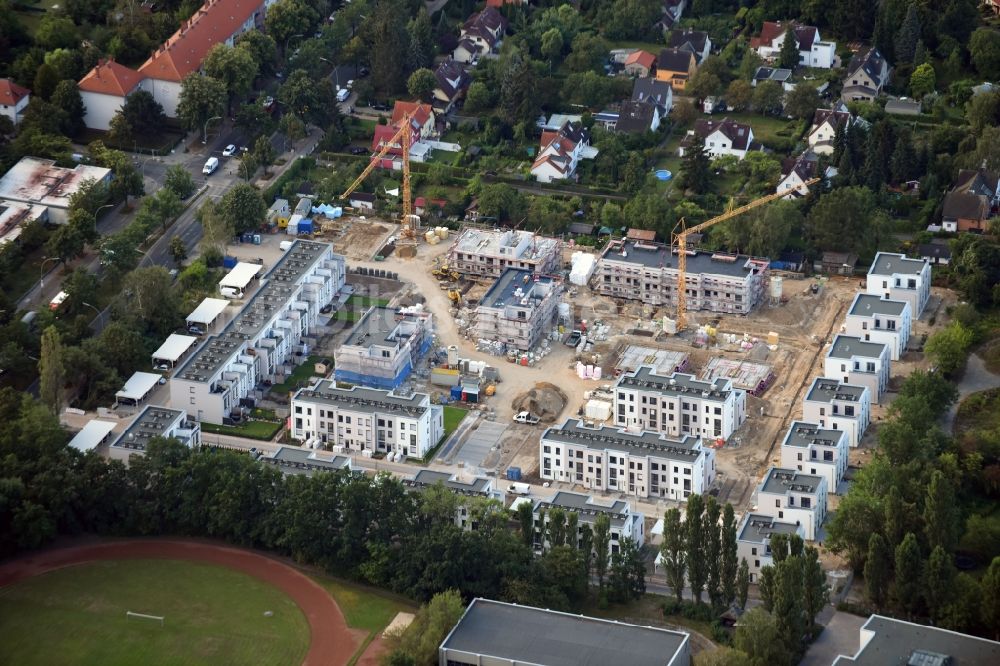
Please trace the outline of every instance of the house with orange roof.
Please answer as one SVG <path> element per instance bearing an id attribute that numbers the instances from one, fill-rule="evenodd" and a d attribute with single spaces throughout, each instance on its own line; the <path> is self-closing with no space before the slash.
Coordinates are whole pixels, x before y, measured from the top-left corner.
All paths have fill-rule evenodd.
<path id="1" fill-rule="evenodd" d="M 531 173 L 538 182 L 547 183 L 557 180 L 573 178 L 580 159 L 593 159 L 599 152 L 589 144 L 589 132 L 579 124 L 572 122 L 565 122 L 557 131 L 543 130 L 541 140 L 541 148 L 531 168 Z"/>
<path id="2" fill-rule="evenodd" d="M 78 87 L 85 109 L 84 123 L 89 129 L 108 130 L 113 117 L 123 105 L 129 95 L 142 88 L 143 77 L 136 71 L 118 63 L 111 59 L 103 59 L 78 82 Z"/>
<path id="3" fill-rule="evenodd" d="M 644 78 L 648 77 L 653 73 L 656 63 L 656 57 L 652 54 L 646 51 L 640 49 L 635 51 L 628 55 L 624 63 L 623 71 L 629 76 L 640 78 Z"/>
<path id="4" fill-rule="evenodd" d="M 10 119 L 15 126 L 19 124 L 21 117 L 30 101 L 30 90 L 18 85 L 9 79 L 5 78 L 0 79 L 0 113 Z"/>
<path id="5" fill-rule="evenodd" d="M 419 162 L 425 161 L 430 155 L 431 147 L 427 142 L 437 136 L 435 114 L 431 105 L 417 102 L 396 101 L 389 125 L 376 125 L 371 148 L 373 152 L 379 151 L 388 142 L 392 139 L 408 115 L 411 128 L 411 138 L 410 159 Z M 402 142 L 398 139 L 390 145 L 386 156 L 381 163 L 382 168 L 402 168 L 396 158 L 402 156 Z"/>
<path id="6" fill-rule="evenodd" d="M 767 62 L 775 61 L 779 56 L 787 33 L 790 29 L 799 54 L 799 66 L 830 69 L 835 65 L 836 55 L 836 42 L 822 40 L 818 28 L 795 23 L 788 23 L 764 21 L 760 36 L 751 38 L 750 47 Z"/>

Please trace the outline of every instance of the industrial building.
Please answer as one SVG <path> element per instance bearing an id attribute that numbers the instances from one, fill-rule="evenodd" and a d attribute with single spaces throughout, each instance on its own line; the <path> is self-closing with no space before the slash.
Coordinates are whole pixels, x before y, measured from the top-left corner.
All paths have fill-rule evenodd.
<path id="1" fill-rule="evenodd" d="M 306 475 L 310 476 L 318 472 L 334 472 L 342 470 L 352 471 L 352 463 L 350 457 L 339 455 L 331 455 L 321 451 L 289 446 L 279 446 L 272 454 L 261 456 L 260 461 L 276 466 L 286 475 Z"/>
<path id="2" fill-rule="evenodd" d="M 756 512 L 802 526 L 804 539 L 811 541 L 816 540 L 827 513 L 827 484 L 824 476 L 805 474 L 792 469 L 772 466 L 764 476 L 756 491 Z"/>
<path id="3" fill-rule="evenodd" d="M 455 525 L 464 530 L 471 531 L 478 529 L 479 511 L 483 508 L 482 502 L 494 501 L 494 508 L 498 511 L 503 507 L 504 493 L 494 487 L 494 478 L 478 476 L 468 481 L 461 480 L 458 475 L 426 469 L 423 469 L 411 478 L 402 480 L 403 486 L 414 492 L 422 492 L 439 484 L 444 488 L 459 497 L 455 513 Z"/>
<path id="4" fill-rule="evenodd" d="M 864 386 L 870 389 L 873 403 L 879 404 L 883 395 L 887 388 L 890 375 L 890 357 L 889 346 L 880 342 L 867 342 L 857 337 L 837 334 L 824 360 L 824 376 L 841 379 L 845 384 L 854 384 Z"/>
<path id="5" fill-rule="evenodd" d="M 893 300 L 885 297 L 862 293 L 857 293 L 845 318 L 844 333 L 867 341 L 883 343 L 889 346 L 891 360 L 898 361 L 904 354 L 912 332 L 912 321 L 910 302 L 903 300 Z"/>
<path id="6" fill-rule="evenodd" d="M 792 422 L 780 447 L 780 462 L 782 466 L 812 475 L 818 475 L 825 478 L 828 492 L 835 494 L 847 471 L 849 446 L 846 433 L 842 430 L 822 427 L 815 423 L 797 420 Z"/>
<path id="7" fill-rule="evenodd" d="M 305 338 L 316 325 L 320 309 L 331 301 L 344 284 L 346 273 L 344 257 L 334 253 L 330 244 L 297 239 L 261 279 L 262 285 L 220 333 L 212 336 L 179 367 L 170 381 L 171 404 L 176 407 L 190 408 L 198 421 L 220 423 L 249 399 L 256 395 L 256 386 L 263 381 L 279 382 L 291 370 L 290 363 L 296 352 L 306 352 Z"/>
<path id="8" fill-rule="evenodd" d="M 144 453 L 149 443 L 156 438 L 176 439 L 185 445 L 194 448 L 201 444 L 201 429 L 199 423 L 189 419 L 186 410 L 169 408 L 161 406 L 147 405 L 125 430 L 112 443 L 108 449 L 111 459 L 127 460 L 131 455 Z"/>
<path id="9" fill-rule="evenodd" d="M 313 441 L 332 445 L 335 451 L 383 452 L 397 454 L 407 457 L 421 458 L 438 443 L 444 434 L 443 407 L 431 404 L 428 394 L 418 393 L 405 396 L 382 390 L 358 387 L 338 388 L 335 380 L 322 380 L 312 387 L 300 389 L 291 399 L 291 438 L 306 442 Z"/>
<path id="10" fill-rule="evenodd" d="M 871 390 L 865 386 L 848 384 L 835 379 L 824 377 L 816 377 L 803 400 L 803 420 L 846 433 L 849 447 L 858 447 L 870 422 L 871 414 Z"/>
<path id="11" fill-rule="evenodd" d="M 691 662 L 689 635 L 685 633 L 554 611 L 483 599 L 475 598 L 439 647 L 438 666 L 608 666 L 689 666 Z"/>
<path id="12" fill-rule="evenodd" d="M 560 490 L 549 500 L 537 500 L 532 507 L 534 519 L 535 531 L 534 541 L 536 549 L 541 549 L 542 545 L 541 539 L 545 532 L 542 520 L 546 525 L 553 509 L 558 509 L 567 514 L 571 513 L 576 514 L 578 521 L 578 531 L 574 541 L 570 540 L 569 544 L 580 548 L 583 525 L 587 525 L 593 530 L 597 518 L 602 515 L 608 516 L 610 522 L 608 552 L 609 557 L 619 552 L 624 539 L 629 538 L 640 548 L 645 542 L 644 525 L 645 516 L 642 512 L 633 511 L 629 502 L 625 500 L 617 499 L 608 504 L 602 503 L 592 496 Z"/>
<path id="13" fill-rule="evenodd" d="M 94 166 L 79 164 L 72 169 L 56 166 L 55 160 L 32 157 L 22 157 L 0 180 L 0 202 L 7 204 L 25 204 L 29 206 L 44 206 L 47 210 L 46 221 L 53 224 L 64 224 L 68 222 L 70 198 L 89 182 L 108 185 L 112 177 L 110 169 Z M 28 212 L 28 217 L 40 219 L 40 211 L 32 207 Z"/>
<path id="14" fill-rule="evenodd" d="M 691 374 L 675 373 L 666 376 L 657 374 L 649 366 L 642 366 L 633 372 L 620 375 L 614 386 L 614 421 L 617 426 L 653 431 L 675 438 L 690 435 L 707 439 L 728 440 L 746 419 L 746 391 L 732 387 L 732 380 L 720 378 L 709 381 L 698 380 Z"/>
<path id="15" fill-rule="evenodd" d="M 708 491 L 716 476 L 714 449 L 703 447 L 699 438 L 694 436 L 672 439 L 658 433 L 646 431 L 635 433 L 609 426 L 589 427 L 571 419 L 559 426 L 547 428 L 540 438 L 540 478 L 547 480 L 575 483 L 596 491 L 616 491 L 640 497 L 665 498 L 681 501 L 693 493 L 699 494 Z"/>
<path id="16" fill-rule="evenodd" d="M 506 269 L 483 297 L 475 311 L 473 326 L 474 335 L 479 339 L 497 341 L 506 344 L 508 349 L 526 351 L 535 347 L 557 321 L 558 307 L 563 289 L 561 281 L 550 276 L 534 275 L 529 270 Z"/>
<path id="17" fill-rule="evenodd" d="M 595 290 L 608 297 L 639 301 L 655 307 L 677 307 L 678 259 L 666 245 L 624 239 L 611 242 L 601 256 L 595 275 Z M 687 309 L 734 314 L 747 314 L 766 297 L 769 281 L 769 260 L 722 253 L 689 252 L 686 264 Z"/>
<path id="18" fill-rule="evenodd" d="M 505 230 L 486 230 L 469 228 L 460 234 L 449 251 L 448 260 L 449 268 L 469 277 L 498 277 L 509 268 L 525 270 L 539 274 L 553 274 L 559 269 L 561 260 L 561 242 L 557 239 L 540 236 L 529 231 Z"/>
<path id="19" fill-rule="evenodd" d="M 16 241 L 20 236 L 25 226 L 36 222 L 42 224 L 48 221 L 48 210 L 46 206 L 35 204 L 29 204 L 7 201 L 0 201 L 0 249 L 8 243 Z"/>
<path id="20" fill-rule="evenodd" d="M 382 306 L 376 306 L 369 309 L 356 324 L 346 340 L 334 353 L 335 377 L 337 381 L 386 390 L 396 389 L 407 379 L 420 358 L 426 354 L 431 345 L 433 337 L 433 318 L 430 312 L 418 306 L 409 308 L 399 309 Z"/>
<path id="21" fill-rule="evenodd" d="M 909 666 L 958 666 L 1000 663 L 1000 642 L 939 628 L 874 614 L 860 627 L 859 649 L 853 656 L 839 655 L 832 666 L 883 666 L 887 664 L 905 664 Z"/>
<path id="22" fill-rule="evenodd" d="M 930 297 L 931 277 L 931 265 L 927 260 L 909 258 L 902 254 L 878 252 L 867 275 L 866 290 L 868 294 L 883 297 L 887 299 L 907 301 L 910 305 L 912 318 L 919 319 Z"/>
<path id="23" fill-rule="evenodd" d="M 737 530 L 737 560 L 745 560 L 748 564 L 750 583 L 758 583 L 761 568 L 773 565 L 771 546 L 771 539 L 775 534 L 796 535 L 804 539 L 804 531 L 801 525 L 779 519 L 761 513 L 747 512 L 743 517 Z"/>

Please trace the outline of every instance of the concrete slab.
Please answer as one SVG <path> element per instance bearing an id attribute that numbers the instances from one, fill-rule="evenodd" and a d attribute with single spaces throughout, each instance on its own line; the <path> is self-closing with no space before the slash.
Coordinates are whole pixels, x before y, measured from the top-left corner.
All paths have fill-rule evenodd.
<path id="1" fill-rule="evenodd" d="M 814 642 L 810 645 L 806 654 L 800 662 L 800 666 L 830 666 L 839 655 L 854 655 L 860 647 L 860 628 L 867 619 L 844 612 L 835 612 L 825 626 L 824 630 Z"/>
<path id="2" fill-rule="evenodd" d="M 454 456 L 454 462 L 463 462 L 466 468 L 472 467 L 477 468 L 482 466 L 483 462 L 490 453 L 492 448 L 499 445 L 503 434 L 507 428 L 507 424 L 485 421 L 481 421 L 476 429 L 471 431 Z"/>

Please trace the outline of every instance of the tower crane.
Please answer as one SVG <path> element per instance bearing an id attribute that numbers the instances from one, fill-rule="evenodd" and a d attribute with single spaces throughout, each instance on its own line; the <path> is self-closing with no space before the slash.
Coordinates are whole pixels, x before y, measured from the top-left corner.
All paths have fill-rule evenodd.
<path id="1" fill-rule="evenodd" d="M 371 159 L 369 164 L 344 192 L 340 198 L 346 200 L 361 184 L 371 173 L 379 162 L 397 141 L 401 142 L 403 167 L 401 233 L 402 238 L 415 239 L 415 217 L 412 212 L 412 206 L 410 176 L 410 162 L 409 155 L 412 137 L 411 114 L 406 114 L 403 119 L 397 132 L 389 139 L 384 142 L 382 146 Z"/>
<path id="2" fill-rule="evenodd" d="M 686 293 L 686 276 L 687 242 L 689 235 L 700 232 L 722 222 L 736 217 L 757 207 L 788 195 L 789 191 L 783 191 L 765 196 L 737 208 L 731 208 L 722 214 L 692 227 L 688 228 L 683 217 L 678 223 L 671 235 L 671 246 L 678 254 L 677 313 L 676 326 L 678 331 L 684 330 L 687 322 Z M 820 181 L 820 178 L 813 178 L 806 181 L 796 189 L 803 189 Z"/>

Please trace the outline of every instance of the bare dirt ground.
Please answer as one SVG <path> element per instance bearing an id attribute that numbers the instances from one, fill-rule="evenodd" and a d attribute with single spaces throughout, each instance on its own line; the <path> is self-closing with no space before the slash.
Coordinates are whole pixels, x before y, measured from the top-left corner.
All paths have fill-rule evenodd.
<path id="1" fill-rule="evenodd" d="M 334 223 L 327 223 L 325 232 L 317 235 L 317 239 L 332 243 L 334 247 L 334 251 L 347 257 L 352 263 L 356 261 L 372 261 L 377 252 L 383 247 L 388 239 L 399 232 L 399 225 L 379 218 L 369 218 L 362 220 L 357 217 L 344 217 L 339 219 Z"/>

